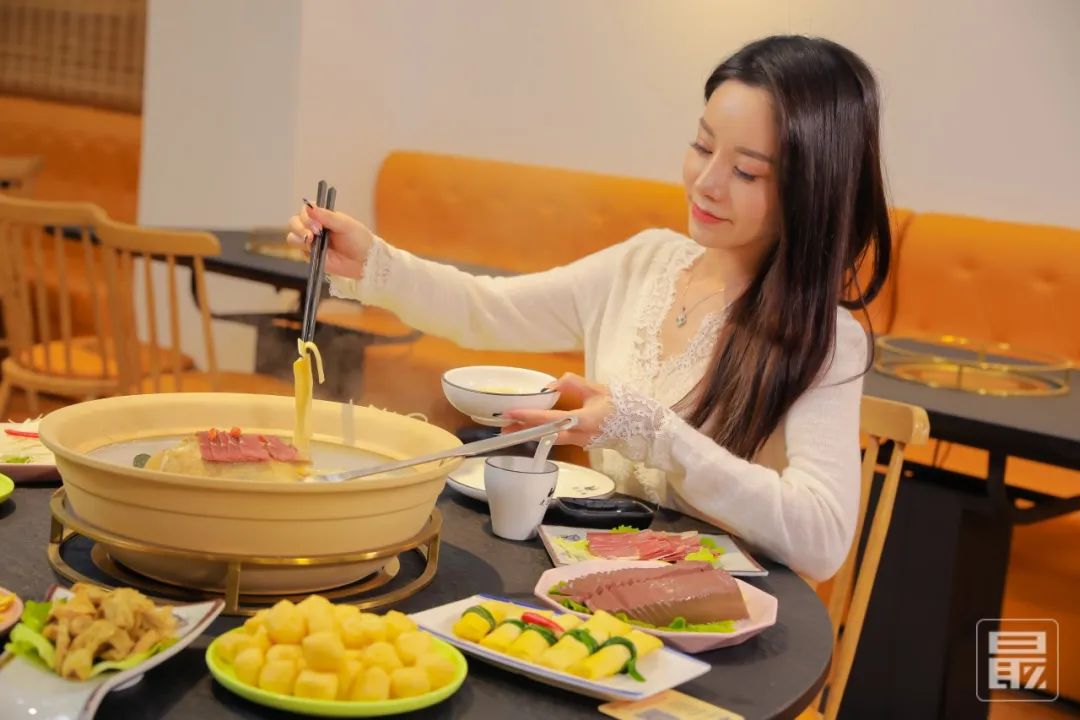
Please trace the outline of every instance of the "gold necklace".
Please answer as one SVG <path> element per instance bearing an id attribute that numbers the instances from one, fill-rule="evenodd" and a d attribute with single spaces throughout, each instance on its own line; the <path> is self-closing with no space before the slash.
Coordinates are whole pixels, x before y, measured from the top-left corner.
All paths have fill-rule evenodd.
<path id="1" fill-rule="evenodd" d="M 685 326 L 688 320 L 688 314 L 698 307 L 706 300 L 724 292 L 725 287 L 721 287 L 719 290 L 709 294 L 700 299 L 688 309 L 685 303 L 686 298 L 694 279 L 693 268 L 690 275 L 690 279 L 684 291 L 680 311 L 676 315 L 674 321 L 677 328 L 681 328 Z"/>

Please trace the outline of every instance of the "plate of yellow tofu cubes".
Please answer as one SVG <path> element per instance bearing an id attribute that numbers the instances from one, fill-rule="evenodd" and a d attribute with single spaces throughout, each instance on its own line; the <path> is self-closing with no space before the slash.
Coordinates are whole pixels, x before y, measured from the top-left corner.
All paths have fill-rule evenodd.
<path id="1" fill-rule="evenodd" d="M 707 673 L 711 665 L 666 647 L 659 638 L 645 633 L 601 610 L 587 619 L 486 595 L 474 596 L 414 614 L 410 616 L 420 628 L 474 656 L 540 682 L 603 700 L 637 700 L 670 689 Z"/>
<path id="2" fill-rule="evenodd" d="M 333 604 L 323 596 L 311 595 L 297 604 L 285 599 L 249 618 L 243 625 L 216 638 L 207 649 L 206 660 L 210 672 L 224 687 L 253 702 L 297 713 L 329 717 L 373 717 L 414 711 L 441 702 L 458 690 L 467 675 L 467 663 L 458 649 L 422 630 L 407 615 L 393 610 L 381 615 L 363 612 L 351 604 Z"/>

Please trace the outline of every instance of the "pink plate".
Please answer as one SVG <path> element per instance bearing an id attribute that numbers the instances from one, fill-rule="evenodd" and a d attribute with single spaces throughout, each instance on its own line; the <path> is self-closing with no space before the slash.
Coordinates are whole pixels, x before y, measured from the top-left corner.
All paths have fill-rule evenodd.
<path id="1" fill-rule="evenodd" d="M 749 612 L 749 618 L 735 622 L 735 631 L 730 633 L 675 632 L 640 628 L 645 632 L 662 638 L 666 644 L 688 653 L 699 653 L 714 649 L 740 644 L 775 624 L 778 604 L 777 598 L 735 577 Z M 589 574 L 631 568 L 663 567 L 669 564 L 661 561 L 593 560 L 554 568 L 542 573 L 534 589 L 534 595 L 544 603 L 562 612 L 569 612 L 586 619 L 588 614 L 570 611 L 548 595 L 548 590 L 558 583 Z"/>
<path id="2" fill-rule="evenodd" d="M 17 594 L 5 611 L 0 612 L 0 635 L 5 633 L 18 622 L 23 611 L 23 604 Z M 5 596 L 11 592 L 1 587 L 0 586 L 0 596 Z"/>

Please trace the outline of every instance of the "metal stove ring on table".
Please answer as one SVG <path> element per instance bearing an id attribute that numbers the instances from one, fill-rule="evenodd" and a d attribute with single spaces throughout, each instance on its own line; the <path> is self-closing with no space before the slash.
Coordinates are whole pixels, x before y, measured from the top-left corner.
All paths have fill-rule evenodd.
<path id="1" fill-rule="evenodd" d="M 413 595 L 431 582 L 437 569 L 442 521 L 441 513 L 436 507 L 420 532 L 401 544 L 367 551 L 308 557 L 268 556 L 241 556 L 224 553 L 190 551 L 133 540 L 102 529 L 79 518 L 67 504 L 65 491 L 60 487 L 50 499 L 51 525 L 47 557 L 52 568 L 67 580 L 101 585 L 100 581 L 86 575 L 70 565 L 63 557 L 64 546 L 79 536 L 95 542 L 92 556 L 95 564 L 112 578 L 165 602 L 181 598 L 192 602 L 223 596 L 220 592 L 183 587 L 154 580 L 128 570 L 112 559 L 103 544 L 121 549 L 164 556 L 226 563 L 227 569 L 224 597 L 226 615 L 250 615 L 282 598 L 300 600 L 308 594 L 246 595 L 242 593 L 242 571 L 245 566 L 295 567 L 373 561 L 390 557 L 393 570 L 381 569 L 375 575 L 319 594 L 335 600 L 343 600 L 364 610 L 388 606 Z M 422 573 L 402 586 L 376 596 L 350 599 L 385 585 L 396 576 L 400 567 L 396 556 L 407 551 L 416 551 L 425 562 Z"/>

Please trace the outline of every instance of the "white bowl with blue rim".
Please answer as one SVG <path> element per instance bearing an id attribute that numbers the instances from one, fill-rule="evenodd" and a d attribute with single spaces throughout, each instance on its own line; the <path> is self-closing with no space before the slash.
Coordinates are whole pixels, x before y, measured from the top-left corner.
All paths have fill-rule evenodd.
<path id="1" fill-rule="evenodd" d="M 510 423 L 504 416 L 507 411 L 518 409 L 531 409 L 544 410 L 552 408 L 558 400 L 559 392 L 547 387 L 557 379 L 545 373 L 529 369 L 506 366 L 466 366 L 445 371 L 441 380 L 444 394 L 451 405 L 481 425 L 502 428 Z"/>

